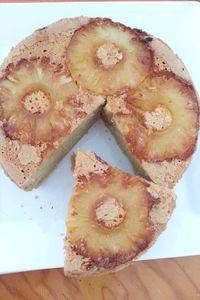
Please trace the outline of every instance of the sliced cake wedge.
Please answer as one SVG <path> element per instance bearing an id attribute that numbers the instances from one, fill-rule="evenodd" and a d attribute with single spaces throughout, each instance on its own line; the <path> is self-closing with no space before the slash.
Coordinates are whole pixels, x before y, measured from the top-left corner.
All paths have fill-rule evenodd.
<path id="1" fill-rule="evenodd" d="M 168 220 L 175 206 L 175 195 L 170 189 L 161 187 L 140 177 L 136 177 L 122 171 L 110 165 L 97 156 L 95 153 L 86 151 L 79 151 L 75 157 L 74 167 L 75 187 L 70 203 L 68 214 L 66 221 L 67 231 L 67 236 L 65 240 L 65 264 L 64 269 L 65 275 L 87 275 L 118 270 L 131 263 L 154 243 L 159 234 L 165 229 Z"/>

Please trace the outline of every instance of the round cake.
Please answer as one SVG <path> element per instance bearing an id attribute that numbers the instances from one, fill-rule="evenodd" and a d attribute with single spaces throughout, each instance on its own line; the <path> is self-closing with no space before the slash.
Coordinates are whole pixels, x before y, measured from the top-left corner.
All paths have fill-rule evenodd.
<path id="1" fill-rule="evenodd" d="M 134 166 L 142 175 L 156 183 L 170 187 L 174 186 L 186 169 L 196 148 L 199 125 L 199 106 L 196 92 L 186 68 L 182 62 L 164 42 L 138 29 L 133 29 L 109 19 L 80 17 L 72 19 L 63 19 L 47 27 L 39 29 L 11 50 L 0 69 L 0 161 L 5 171 L 18 186 L 26 190 L 36 187 L 40 182 L 88 129 L 98 116 L 100 111 L 103 118 L 116 137 L 118 143 L 128 155 Z"/>

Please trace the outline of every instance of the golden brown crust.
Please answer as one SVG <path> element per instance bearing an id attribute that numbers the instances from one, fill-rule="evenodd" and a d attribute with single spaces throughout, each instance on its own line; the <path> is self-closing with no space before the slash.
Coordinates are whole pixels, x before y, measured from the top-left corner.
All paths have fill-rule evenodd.
<path id="1" fill-rule="evenodd" d="M 164 74 L 167 78 L 171 73 L 178 80 L 192 89 L 193 89 L 189 75 L 183 63 L 164 42 L 138 29 L 132 29 L 119 23 L 113 22 L 109 19 L 101 18 L 95 18 L 91 19 L 84 17 L 69 19 L 63 19 L 44 28 L 38 29 L 30 36 L 13 48 L 0 69 L 0 77 L 3 79 L 7 78 L 14 84 L 18 83 L 12 73 L 15 69 L 27 64 L 31 64 L 36 62 L 50 69 L 56 75 L 65 76 L 64 80 L 72 81 L 68 68 L 66 49 L 71 42 L 71 38 L 75 39 L 76 33 L 81 32 L 89 31 L 97 26 L 113 26 L 120 31 L 129 33 L 133 40 L 143 45 L 149 54 L 141 59 L 145 65 L 152 64 L 151 71 L 157 74 Z M 69 134 L 79 126 L 84 117 L 93 111 L 92 103 L 102 104 L 104 100 L 99 96 L 94 96 L 90 97 L 90 94 L 80 89 L 79 91 L 71 100 L 72 105 L 76 106 L 77 114 L 77 118 L 73 118 L 71 124 L 66 125 L 65 134 Z M 187 165 L 183 161 L 190 157 L 195 148 L 196 139 L 189 150 L 185 151 L 184 156 L 180 157 L 182 160 L 181 166 L 173 161 L 171 164 L 166 160 L 168 167 L 160 167 L 163 160 L 153 162 L 152 159 L 145 158 L 145 168 L 152 174 L 156 173 L 155 166 L 158 166 L 158 174 L 167 172 L 164 181 L 170 181 L 169 185 L 175 184 L 177 178 L 179 178 Z M 108 101 L 106 106 L 106 110 L 115 114 L 131 115 L 132 113 L 136 116 L 138 112 L 132 112 L 129 106 L 124 105 L 127 94 L 122 94 L 117 97 L 113 96 L 108 97 Z M 146 115 L 146 124 L 150 122 L 152 131 L 159 126 L 163 125 L 162 121 L 154 126 L 155 116 L 157 116 L 157 112 L 153 115 Z M 3 128 L 7 135 L 14 139 L 18 138 L 14 133 L 14 127 L 10 128 L 3 123 Z M 53 149 L 58 147 L 57 137 L 59 137 L 59 130 L 55 129 L 53 134 L 54 138 L 53 145 Z M 175 171 L 174 179 L 169 179 L 169 165 L 173 167 L 175 164 L 177 168 Z M 116 58 L 109 53 L 109 57 L 104 57 L 107 50 L 103 48 L 103 61 L 111 56 L 112 60 Z M 126 138 L 132 141 L 136 148 L 137 144 L 129 133 Z M 39 141 L 45 143 L 49 142 L 49 140 L 43 139 L 45 135 L 39 136 Z M 117 52 L 117 61 L 123 59 L 123 53 Z M 144 149 L 142 144 L 137 148 L 142 156 L 144 153 L 140 146 Z M 39 112 L 49 108 L 47 102 L 43 110 L 40 105 Z M 38 111 L 38 106 L 29 109 L 33 112 Z M 3 116 L 3 110 L 0 105 L 0 116 Z M 32 95 L 28 95 L 27 99 L 30 103 Z M 26 144 L 31 141 L 23 139 L 22 142 Z M 141 127 L 137 131 L 137 137 L 140 133 Z M 24 127 L 29 131 L 31 127 Z M 40 94 L 35 93 L 35 98 Z M 12 117 L 11 124 L 15 121 Z M 172 159 L 178 160 L 179 156 Z M 33 138 L 30 144 L 34 144 Z M 152 176 L 157 179 L 158 176 Z M 143 131 L 143 135 L 147 134 Z M 61 108 L 59 103 L 59 110 Z M 45 136 L 52 136 L 48 134 Z"/>
<path id="2" fill-rule="evenodd" d="M 71 275 L 76 276 L 78 275 L 85 276 L 91 275 L 93 272 L 94 274 L 97 269 L 96 267 L 90 268 L 91 261 L 90 259 L 82 256 L 74 251 L 73 245 L 71 244 L 67 238 L 65 238 L 64 251 L 65 256 L 64 265 L 64 274 L 67 276 Z"/>
<path id="3" fill-rule="evenodd" d="M 151 47 L 153 52 L 154 66 L 154 70 L 159 71 L 167 71 L 165 70 L 172 72 L 179 77 L 184 79 L 189 82 L 191 82 L 191 79 L 189 74 L 185 66 L 177 54 L 174 53 L 170 47 L 161 40 L 157 38 L 154 37 L 151 42 L 149 42 L 150 47 Z"/>
<path id="4" fill-rule="evenodd" d="M 145 171 L 153 181 L 154 182 L 161 185 L 164 185 L 170 188 L 173 188 L 180 179 L 185 171 L 187 169 L 192 158 L 192 156 L 191 156 L 184 161 L 182 160 L 175 159 L 171 161 L 155 162 L 144 162 L 146 161 L 141 162 L 141 165 Z"/>
<path id="5" fill-rule="evenodd" d="M 96 157 L 95 153 L 88 151 L 83 152 L 78 150 L 76 156 L 75 160 L 74 175 L 76 181 L 76 185 L 81 184 L 83 179 L 90 180 L 91 176 L 98 175 L 105 175 L 109 169 L 109 167 L 107 164 Z"/>
<path id="6" fill-rule="evenodd" d="M 67 72 L 66 58 L 65 56 L 66 48 L 68 45 L 75 30 L 80 27 L 88 23 L 89 19 L 86 17 L 79 17 L 75 18 L 67 19 L 62 19 L 46 27 L 37 30 L 32 34 L 22 41 L 11 50 L 8 56 L 0 68 L 0 73 L 4 73 L 4 70 L 9 66 L 17 64 L 19 60 L 25 58 L 29 60 L 37 59 L 41 59 L 45 57 L 49 59 L 54 72 L 58 73 L 62 73 L 66 74 Z"/>
<path id="7" fill-rule="evenodd" d="M 30 178 L 32 174 L 40 163 L 41 162 L 47 147 L 44 143 L 37 146 L 33 146 L 29 144 L 22 144 L 16 140 L 12 140 L 6 137 L 2 127 L 0 127 L 0 161 L 3 168 L 5 172 L 20 188 L 24 188 L 26 185 L 26 183 Z"/>
<path id="8" fill-rule="evenodd" d="M 92 152 L 80 152 L 79 150 L 75 163 L 75 178 L 79 177 L 85 176 L 84 161 L 84 157 L 86 160 L 87 170 L 92 170 L 89 177 L 86 171 L 87 182 L 84 186 L 76 185 L 74 193 L 70 205 L 69 213 L 67 219 L 68 235 L 65 250 L 65 274 L 72 276 L 96 274 L 104 272 L 113 271 L 129 264 L 150 247 L 160 233 L 165 227 L 175 205 L 175 196 L 171 190 L 164 188 L 138 177 L 134 177 L 117 169 L 112 167 L 102 160 Z M 107 185 L 102 186 L 102 181 L 109 181 L 102 171 L 102 163 L 104 168 L 107 167 L 112 175 L 112 181 Z M 138 218 L 139 222 L 129 228 L 127 224 Z M 101 204 L 101 212 L 95 215 L 94 210 L 97 211 Z M 119 248 L 118 243 L 121 243 L 121 237 L 123 237 L 123 243 Z M 106 238 L 107 234 L 109 237 L 109 242 L 107 245 Z M 120 232 L 119 241 L 115 236 Z M 133 202 L 129 202 L 131 197 L 133 197 Z M 94 169 L 94 162 L 95 160 L 96 169 Z M 137 197 L 141 197 L 138 203 Z M 84 205 L 86 209 L 80 209 Z M 95 175 L 98 174 L 98 179 Z M 118 184 L 120 188 L 118 191 Z M 126 236 L 128 232 L 128 239 Z M 99 197 L 98 195 L 104 195 Z"/>
<path id="9" fill-rule="evenodd" d="M 88 22 L 79 28 L 77 28 L 77 31 L 83 31 L 92 29 L 93 27 L 100 26 L 108 25 L 109 26 L 113 26 L 119 29 L 120 30 L 125 31 L 123 32 L 127 31 L 131 34 L 132 38 L 138 39 L 138 34 L 132 28 L 125 25 L 119 22 L 114 22 L 109 18 L 100 18 L 96 17 L 98 18 L 92 18 L 88 19 Z"/>
<path id="10" fill-rule="evenodd" d="M 153 36 L 143 31 L 138 29 L 134 29 L 137 34 L 138 37 L 142 40 L 148 43 L 150 48 L 151 48 L 153 56 L 153 66 L 152 70 L 158 72 L 163 71 L 167 71 L 172 72 L 179 77 L 189 82 L 191 82 L 191 78 L 187 69 L 182 61 L 177 54 L 175 54 L 171 48 L 165 43 L 160 39 Z"/>

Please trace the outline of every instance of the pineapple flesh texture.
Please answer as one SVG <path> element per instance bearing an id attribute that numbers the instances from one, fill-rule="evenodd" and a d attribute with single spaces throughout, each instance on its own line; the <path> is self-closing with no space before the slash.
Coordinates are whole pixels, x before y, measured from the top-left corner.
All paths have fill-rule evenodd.
<path id="1" fill-rule="evenodd" d="M 135 31 L 118 23 L 113 23 L 111 20 L 103 19 L 91 22 L 87 25 L 76 31 L 71 40 L 67 50 L 67 54 L 70 72 L 74 80 L 83 88 L 99 94 L 110 95 L 134 88 L 147 76 L 151 63 L 151 54 L 146 44 L 137 37 Z"/>
<path id="2" fill-rule="evenodd" d="M 114 118 L 116 125 L 125 138 L 132 153 L 137 159 L 155 162 L 166 160 L 178 159 L 185 160 L 192 154 L 195 148 L 198 132 L 198 104 L 194 90 L 191 86 L 169 74 L 165 75 L 158 74 L 147 78 L 138 88 L 134 93 L 125 100 L 125 105 L 132 114 L 126 115 L 122 114 Z"/>
<path id="3" fill-rule="evenodd" d="M 103 189 L 99 186 L 98 182 L 91 182 L 86 185 L 85 190 L 76 191 L 71 201 L 73 206 L 73 214 L 68 222 L 68 239 L 74 244 L 82 239 L 85 239 L 87 246 L 87 250 L 94 259 L 100 254 L 110 256 L 120 253 L 124 255 L 135 255 L 139 250 L 139 245 L 138 240 L 142 244 L 146 245 L 146 241 L 152 235 L 151 225 L 148 219 L 148 206 L 149 206 L 147 194 L 143 185 L 143 184 L 136 180 L 133 185 L 126 189 L 122 185 L 122 180 L 118 174 L 113 182 L 113 183 Z M 99 202 L 109 201 L 116 198 L 126 212 L 124 218 L 118 226 L 106 226 L 98 222 L 95 213 L 95 205 L 99 208 Z"/>
<path id="4" fill-rule="evenodd" d="M 18 66 L 5 78 L 0 81 L 0 118 L 3 123 L 4 129 L 7 135 L 12 138 L 19 140 L 23 143 L 29 143 L 33 144 L 42 143 L 49 143 L 53 142 L 59 138 L 70 133 L 73 118 L 76 118 L 76 111 L 73 106 L 72 97 L 78 92 L 78 88 L 69 76 L 54 74 L 48 67 L 36 62 L 30 62 L 26 61 Z"/>
<path id="5" fill-rule="evenodd" d="M 70 206 L 67 221 L 67 239 L 76 253 L 91 260 L 94 265 L 108 269 L 127 262 L 134 258 L 141 252 L 148 247 L 154 238 L 156 233 L 156 229 L 149 216 L 152 207 L 155 203 L 153 197 L 147 192 L 148 183 L 138 177 L 134 177 L 115 168 L 109 168 L 107 172 L 103 175 L 90 174 L 89 180 L 80 175 L 81 184 L 77 184 L 70 202 Z"/>

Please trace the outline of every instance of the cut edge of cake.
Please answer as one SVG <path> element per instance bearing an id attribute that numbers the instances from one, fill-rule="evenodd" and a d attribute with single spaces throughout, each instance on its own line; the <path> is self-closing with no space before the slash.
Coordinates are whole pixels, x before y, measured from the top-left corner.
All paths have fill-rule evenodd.
<path id="1" fill-rule="evenodd" d="M 110 112 L 106 112 L 106 106 L 103 113 L 103 116 L 106 126 L 110 129 L 113 134 L 115 138 L 117 143 L 123 151 L 128 157 L 133 166 L 135 173 L 143 177 L 148 180 L 150 180 L 157 184 L 169 187 L 169 188 L 173 188 L 176 184 L 181 178 L 183 174 L 189 165 L 192 158 L 192 155 L 185 161 L 175 159 L 171 161 L 153 162 L 140 161 L 134 157 L 129 148 L 126 142 L 122 133 L 118 128 L 117 124 L 110 114 Z"/>
<path id="2" fill-rule="evenodd" d="M 84 92 L 77 86 L 77 97 L 83 97 L 83 112 L 85 116 L 79 119 L 73 120 L 72 129 L 70 134 L 64 134 L 58 138 L 48 147 L 43 142 L 35 144 L 30 142 L 26 142 L 11 136 L 11 138 L 6 133 L 3 122 L 0 122 L 0 163 L 6 174 L 21 188 L 28 191 L 38 186 L 43 179 L 48 175 L 62 158 L 85 133 L 99 116 L 105 101 L 104 96 L 97 96 Z M 37 68 L 38 77 L 43 76 L 43 72 L 46 68 L 49 73 L 54 74 L 65 82 L 72 82 L 72 78 L 69 75 L 65 57 L 65 52 L 66 46 L 69 42 L 74 32 L 80 27 L 88 23 L 90 19 L 86 17 L 79 17 L 68 19 L 62 19 L 43 28 L 38 29 L 12 49 L 0 67 L 0 78 L 3 80 L 8 78 L 14 86 L 17 81 L 12 76 L 13 70 L 20 70 L 21 66 L 29 68 L 35 64 Z M 76 101 L 81 100 L 74 97 L 74 105 L 77 105 Z"/>
<path id="3" fill-rule="evenodd" d="M 102 99 L 102 103 L 97 106 L 90 114 L 86 116 L 84 120 L 80 123 L 78 127 L 73 130 L 71 134 L 66 136 L 62 138 L 58 141 L 53 144 L 53 149 L 48 150 L 43 156 L 43 149 L 38 146 L 34 146 L 29 144 L 23 144 L 19 141 L 12 140 L 4 135 L 6 134 L 0 125 L 0 163 L 6 175 L 21 188 L 24 190 L 29 191 L 38 186 L 43 179 L 47 177 L 50 172 L 54 169 L 59 162 L 88 130 L 92 125 L 99 117 L 101 111 L 104 104 L 103 97 Z"/>
<path id="4" fill-rule="evenodd" d="M 102 115 L 105 123 L 109 128 L 113 134 L 117 142 L 120 147 L 130 160 L 137 174 L 142 176 L 147 179 L 164 186 L 167 186 L 172 189 L 175 185 L 181 178 L 183 174 L 188 167 L 192 159 L 195 149 L 194 150 L 193 154 L 188 157 L 185 161 L 177 159 L 173 159 L 170 161 L 165 160 L 161 162 L 140 161 L 135 157 L 133 155 L 129 149 L 125 140 L 117 125 L 117 121 L 116 121 L 112 112 L 112 107 L 111 109 L 107 103 L 102 111 Z M 180 58 L 172 50 L 168 45 L 158 38 L 151 36 L 150 39 L 148 34 L 144 33 L 144 39 L 147 40 L 149 38 L 149 47 L 151 47 L 153 53 L 154 67 L 154 72 L 173 72 L 179 78 L 181 78 L 191 84 L 194 88 L 197 98 L 199 104 L 199 98 L 194 86 L 192 80 L 186 67 Z"/>

